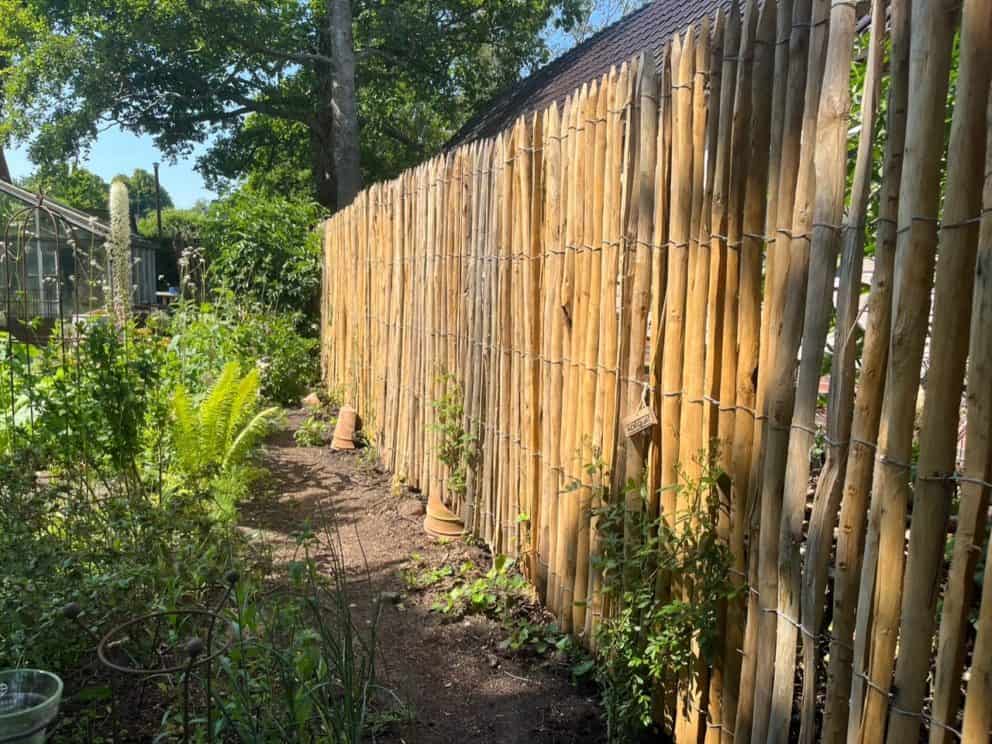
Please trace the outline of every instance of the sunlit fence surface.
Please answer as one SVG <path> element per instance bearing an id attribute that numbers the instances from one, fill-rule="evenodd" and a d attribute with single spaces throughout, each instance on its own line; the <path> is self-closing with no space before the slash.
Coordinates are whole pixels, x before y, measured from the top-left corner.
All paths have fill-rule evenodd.
<path id="1" fill-rule="evenodd" d="M 596 626 L 617 607 L 603 601 L 595 500 L 632 480 L 647 484 L 647 511 L 677 514 L 679 478 L 697 478 L 706 458 L 722 469 L 719 531 L 732 556 L 736 596 L 721 615 L 723 645 L 685 695 L 659 692 L 659 711 L 681 742 L 888 741 L 987 742 L 992 724 L 992 581 L 986 534 L 992 459 L 992 149 L 987 146 L 992 3 L 966 0 L 962 9 L 930 0 L 871 2 L 871 24 L 859 24 L 856 2 L 777 0 L 704 20 L 653 57 L 636 58 L 492 139 L 470 143 L 365 191 L 326 224 L 322 352 L 328 385 L 345 390 L 399 481 L 441 496 L 493 550 L 522 556 L 537 590 L 564 625 L 593 644 Z M 460 399 L 465 456 L 452 466 L 437 401 Z M 866 253 L 871 260 L 870 288 L 861 284 Z"/>

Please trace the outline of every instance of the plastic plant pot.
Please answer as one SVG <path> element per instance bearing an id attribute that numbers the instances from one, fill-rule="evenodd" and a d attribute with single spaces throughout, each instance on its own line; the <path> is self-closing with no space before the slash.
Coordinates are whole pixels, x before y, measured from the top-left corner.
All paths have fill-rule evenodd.
<path id="1" fill-rule="evenodd" d="M 61 700 L 63 688 L 62 680 L 56 675 L 46 671 L 29 669 L 0 670 L 0 743 L 41 744 L 46 741 L 46 728 L 56 716 Z"/>

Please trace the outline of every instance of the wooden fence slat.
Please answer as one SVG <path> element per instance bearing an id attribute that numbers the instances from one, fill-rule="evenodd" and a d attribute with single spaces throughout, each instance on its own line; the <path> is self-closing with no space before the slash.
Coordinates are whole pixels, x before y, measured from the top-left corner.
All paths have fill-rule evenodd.
<path id="1" fill-rule="evenodd" d="M 934 105 L 946 99 L 956 12 L 919 0 L 913 0 L 910 63 L 910 100 L 899 210 L 895 281 L 893 304 L 892 334 L 875 469 L 873 498 L 881 503 L 877 565 L 864 564 L 859 604 L 872 602 L 871 627 L 864 658 L 870 684 L 863 689 L 863 709 L 852 693 L 850 716 L 859 718 L 857 742 L 876 742 L 882 738 L 888 711 L 901 602 L 905 544 L 905 522 L 911 490 L 908 479 L 912 450 L 919 377 L 931 305 L 931 289 L 937 242 L 936 222 L 940 191 L 940 153 L 943 145 L 944 105 Z M 856 647 L 855 674 L 860 670 Z"/>
<path id="2" fill-rule="evenodd" d="M 730 170 L 729 159 L 737 77 L 737 56 L 740 46 L 740 13 L 738 4 L 734 1 L 727 15 L 724 30 L 723 48 L 720 52 L 719 91 L 719 105 L 713 113 L 717 123 L 716 146 L 713 157 L 712 208 L 709 225 L 711 258 L 709 304 L 711 319 L 708 330 L 707 343 L 710 352 L 707 357 L 708 370 L 705 391 L 710 400 L 706 407 L 711 419 L 704 427 L 712 458 L 719 458 L 719 405 L 712 402 L 720 400 L 723 364 L 723 312 L 726 304 L 727 280 L 726 270 L 727 264 L 727 205 Z M 736 650 L 742 645 L 742 614 L 733 610 L 740 604 L 732 600 L 724 610 L 724 631 L 727 641 L 721 652 L 722 670 L 714 674 L 713 684 L 720 688 L 715 701 L 712 688 L 710 716 L 714 725 L 707 733 L 707 743 L 712 744 L 725 736 L 735 715 L 740 672 L 740 657 Z M 718 525 L 720 539 L 730 545 L 730 516 L 729 489 L 722 489 Z M 714 67 L 713 89 L 717 81 Z"/>
<path id="3" fill-rule="evenodd" d="M 795 361 L 801 339 L 809 256 L 808 232 L 810 228 L 814 190 L 813 159 L 818 107 L 827 37 L 826 19 L 829 3 L 825 0 L 813 0 L 811 30 L 802 122 L 801 144 L 788 251 L 779 253 L 783 266 L 775 268 L 777 275 L 784 277 L 785 296 L 780 324 L 768 340 L 777 347 L 770 379 L 767 444 L 765 449 L 760 498 L 759 590 L 760 616 L 758 622 L 759 644 L 766 649 L 774 648 L 777 629 L 786 610 L 786 597 L 780 593 L 780 585 L 794 567 L 783 559 L 781 546 L 791 547 L 797 518 L 800 532 L 803 508 L 782 504 Z M 776 674 L 774 653 L 758 654 L 755 679 L 756 694 L 751 739 L 754 743 L 767 741 L 777 733 L 768 729 Z"/>
<path id="4" fill-rule="evenodd" d="M 895 686 L 886 742 L 899 744 L 919 735 L 920 721 L 916 716 L 921 710 L 927 689 L 938 596 L 932 589 L 940 582 L 947 539 L 947 526 L 955 486 L 945 475 L 954 472 L 961 401 L 967 355 L 973 285 L 979 225 L 971 220 L 981 211 L 987 104 L 992 56 L 992 3 L 967 0 L 963 9 L 960 39 L 960 61 L 948 154 L 943 221 L 936 272 L 930 355 L 940 363 L 930 365 L 927 377 L 926 396 L 920 429 L 920 453 L 913 493 L 913 510 L 905 570 L 910 580 L 905 582 L 900 621 L 900 651 L 895 670 Z"/>
<path id="5" fill-rule="evenodd" d="M 817 482 L 807 540 L 801 600 L 801 624 L 808 632 L 802 634 L 803 670 L 819 669 L 819 648 L 814 635 L 819 633 L 824 612 L 824 597 L 834 530 L 839 509 L 853 416 L 855 369 L 857 346 L 854 336 L 859 306 L 864 247 L 864 222 L 868 204 L 875 128 L 876 102 L 880 86 L 885 12 L 882 0 L 873 0 L 868 55 L 862 93 L 860 133 L 850 203 L 841 238 L 843 242 L 839 284 L 837 316 L 826 428 L 827 446 L 826 461 Z M 804 671 L 801 701 L 800 742 L 811 744 L 815 737 L 818 674 Z"/>
<path id="6" fill-rule="evenodd" d="M 956 710 L 963 656 L 962 644 L 970 601 L 971 588 L 979 551 L 973 548 L 982 545 L 992 480 L 992 388 L 987 383 L 992 373 L 992 335 L 988 332 L 992 319 L 992 103 L 990 99 L 981 228 L 976 264 L 968 380 L 967 439 L 964 467 L 964 478 L 961 483 L 961 505 L 939 639 L 933 710 L 934 718 L 946 722 Z M 987 742 L 992 723 L 992 561 L 986 559 L 971 673 L 967 688 L 962 735 L 963 744 Z M 943 740 L 949 733 L 944 727 L 931 728 L 930 742 Z"/>
<path id="7" fill-rule="evenodd" d="M 816 142 L 814 161 L 816 191 L 812 206 L 812 222 L 801 225 L 810 231 L 808 276 L 802 334 L 802 350 L 787 449 L 779 559 L 779 616 L 776 634 L 775 673 L 769 728 L 769 741 L 783 744 L 788 741 L 795 681 L 796 647 L 801 617 L 802 530 L 810 472 L 810 453 L 814 440 L 819 385 L 829 324 L 833 313 L 833 297 L 845 193 L 850 76 L 856 18 L 853 6 L 833 4 L 830 14 L 830 30 L 820 94 L 817 101 Z M 815 511 L 814 527 L 825 518 Z M 807 668 L 804 673 L 812 677 L 816 671 Z"/>
<path id="8" fill-rule="evenodd" d="M 619 319 L 616 304 L 616 290 L 620 250 L 621 230 L 619 216 L 621 180 L 622 174 L 619 167 L 623 136 L 621 112 L 627 98 L 628 71 L 624 66 L 619 74 L 614 66 L 605 78 L 602 107 L 597 117 L 597 129 L 601 122 L 604 129 L 602 141 L 603 173 L 603 191 L 599 233 L 602 241 L 599 292 L 599 339 L 597 363 L 597 398 L 593 431 L 593 447 L 599 451 L 606 472 L 600 475 L 593 485 L 600 487 L 609 486 L 609 474 L 614 466 L 612 455 L 616 432 L 617 361 Z M 603 598 L 601 594 L 602 572 L 598 562 L 601 552 L 596 516 L 590 516 L 590 560 L 587 597 L 588 607 L 583 630 L 589 648 L 596 648 L 596 636 L 603 613 Z M 590 504 L 594 509 L 604 506 L 598 496 Z"/>
<path id="9" fill-rule="evenodd" d="M 705 187 L 698 241 L 702 260 L 706 262 L 706 294 L 704 302 L 705 321 L 700 335 L 703 348 L 702 370 L 699 381 L 700 455 L 709 463 L 713 457 L 718 413 L 707 398 L 718 392 L 718 375 L 721 349 L 718 343 L 721 319 L 723 277 L 720 272 L 722 261 L 718 246 L 714 248 L 712 238 L 712 224 L 717 152 L 719 147 L 722 105 L 722 69 L 725 50 L 726 18 L 721 8 L 714 16 L 708 71 L 708 114 L 706 140 L 706 162 Z M 720 723 L 722 714 L 725 659 L 722 646 L 717 642 L 708 663 L 708 689 L 705 696 L 706 704 L 704 741 L 708 744 L 719 744 L 722 732 Z M 720 512 L 718 505 L 716 511 L 718 537 L 727 545 L 729 539 L 729 514 Z M 717 608 L 715 633 L 720 639 L 726 636 L 726 603 L 722 601 Z M 729 127 L 729 117 L 724 123 Z"/>

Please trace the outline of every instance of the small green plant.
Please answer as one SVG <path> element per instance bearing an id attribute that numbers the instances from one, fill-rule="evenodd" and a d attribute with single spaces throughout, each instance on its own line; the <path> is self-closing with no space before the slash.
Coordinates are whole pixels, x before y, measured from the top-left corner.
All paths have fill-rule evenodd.
<path id="1" fill-rule="evenodd" d="M 194 411 L 194 403 L 182 385 L 175 392 L 172 403 L 174 441 L 178 466 L 187 474 L 194 477 L 207 477 L 218 474 L 223 468 L 241 463 L 254 446 L 268 431 L 279 413 L 277 406 L 258 411 L 260 377 L 257 368 L 242 376 L 238 363 L 232 362 L 225 366 L 220 376 Z"/>
<path id="2" fill-rule="evenodd" d="M 482 576 L 470 581 L 464 580 L 447 593 L 444 598 L 434 604 L 433 609 L 447 615 L 459 617 L 472 613 L 499 616 L 505 615 L 515 603 L 519 602 L 528 586 L 526 578 L 515 569 L 515 560 L 505 555 L 499 555 L 494 558 L 492 567 Z M 467 576 L 474 566 L 463 564 L 461 576 Z"/>
<path id="3" fill-rule="evenodd" d="M 410 588 L 426 588 L 450 579 L 456 584 L 431 607 L 435 611 L 456 619 L 467 615 L 482 615 L 501 622 L 504 635 L 498 646 L 504 651 L 542 656 L 553 652 L 561 655 L 569 662 L 574 678 L 589 674 L 594 664 L 570 636 L 562 632 L 554 622 L 548 622 L 546 613 L 535 600 L 529 582 L 519 571 L 514 560 L 504 555 L 495 556 L 491 569 L 481 574 L 473 561 L 464 561 L 455 572 L 452 566 L 425 567 L 422 557 L 414 561 L 414 565 L 406 575 Z"/>
<path id="4" fill-rule="evenodd" d="M 647 489 L 642 483 L 628 482 L 624 498 L 613 500 L 604 487 L 600 496 L 604 505 L 594 511 L 602 550 L 595 563 L 603 574 L 603 595 L 611 610 L 598 629 L 599 672 L 610 742 L 630 742 L 652 726 L 652 695 L 657 688 L 686 690 L 691 686 L 700 660 L 710 661 L 717 640 L 718 607 L 735 594 L 728 575 L 731 563 L 728 547 L 717 537 L 719 470 L 708 464 L 697 479 L 689 479 L 681 472 L 678 485 L 671 487 L 681 508 L 673 515 L 648 516 Z M 624 508 L 631 495 L 643 502 L 640 511 Z"/>
<path id="5" fill-rule="evenodd" d="M 317 447 L 322 446 L 326 443 L 326 439 L 331 430 L 332 423 L 326 420 L 321 411 L 315 411 L 306 418 L 294 434 L 294 439 L 297 444 L 302 447 Z"/>
<path id="6" fill-rule="evenodd" d="M 419 590 L 433 587 L 454 574 L 454 570 L 451 566 L 445 565 L 443 566 L 421 569 L 414 567 L 405 569 L 403 573 L 403 577 L 407 587 L 413 590 Z"/>
<path id="7" fill-rule="evenodd" d="M 445 390 L 443 396 L 432 403 L 435 413 L 435 421 L 430 428 L 440 437 L 438 456 L 441 462 L 448 467 L 447 486 L 452 493 L 463 494 L 466 488 L 467 470 L 474 456 L 477 442 L 476 437 L 464 429 L 464 406 L 462 389 L 453 376 L 446 374 L 438 377 L 438 382 Z"/>

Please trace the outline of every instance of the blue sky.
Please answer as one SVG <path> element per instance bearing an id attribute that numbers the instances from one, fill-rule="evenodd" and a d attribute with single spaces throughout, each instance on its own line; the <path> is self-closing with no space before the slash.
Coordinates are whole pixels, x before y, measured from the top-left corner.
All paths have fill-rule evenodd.
<path id="1" fill-rule="evenodd" d="M 171 163 L 159 152 L 150 136 L 137 136 L 114 127 L 100 134 L 86 158 L 81 158 L 80 163 L 109 182 L 115 175 L 123 173 L 128 174 L 139 167 L 151 172 L 153 162 L 160 162 L 160 180 L 163 187 L 168 191 L 177 207 L 189 208 L 199 199 L 212 199 L 217 195 L 207 189 L 200 174 L 194 170 L 196 158 L 205 151 L 205 146 L 198 146 L 191 156 Z M 29 175 L 33 169 L 25 148 L 12 148 L 5 151 L 12 176 L 16 179 Z"/>

